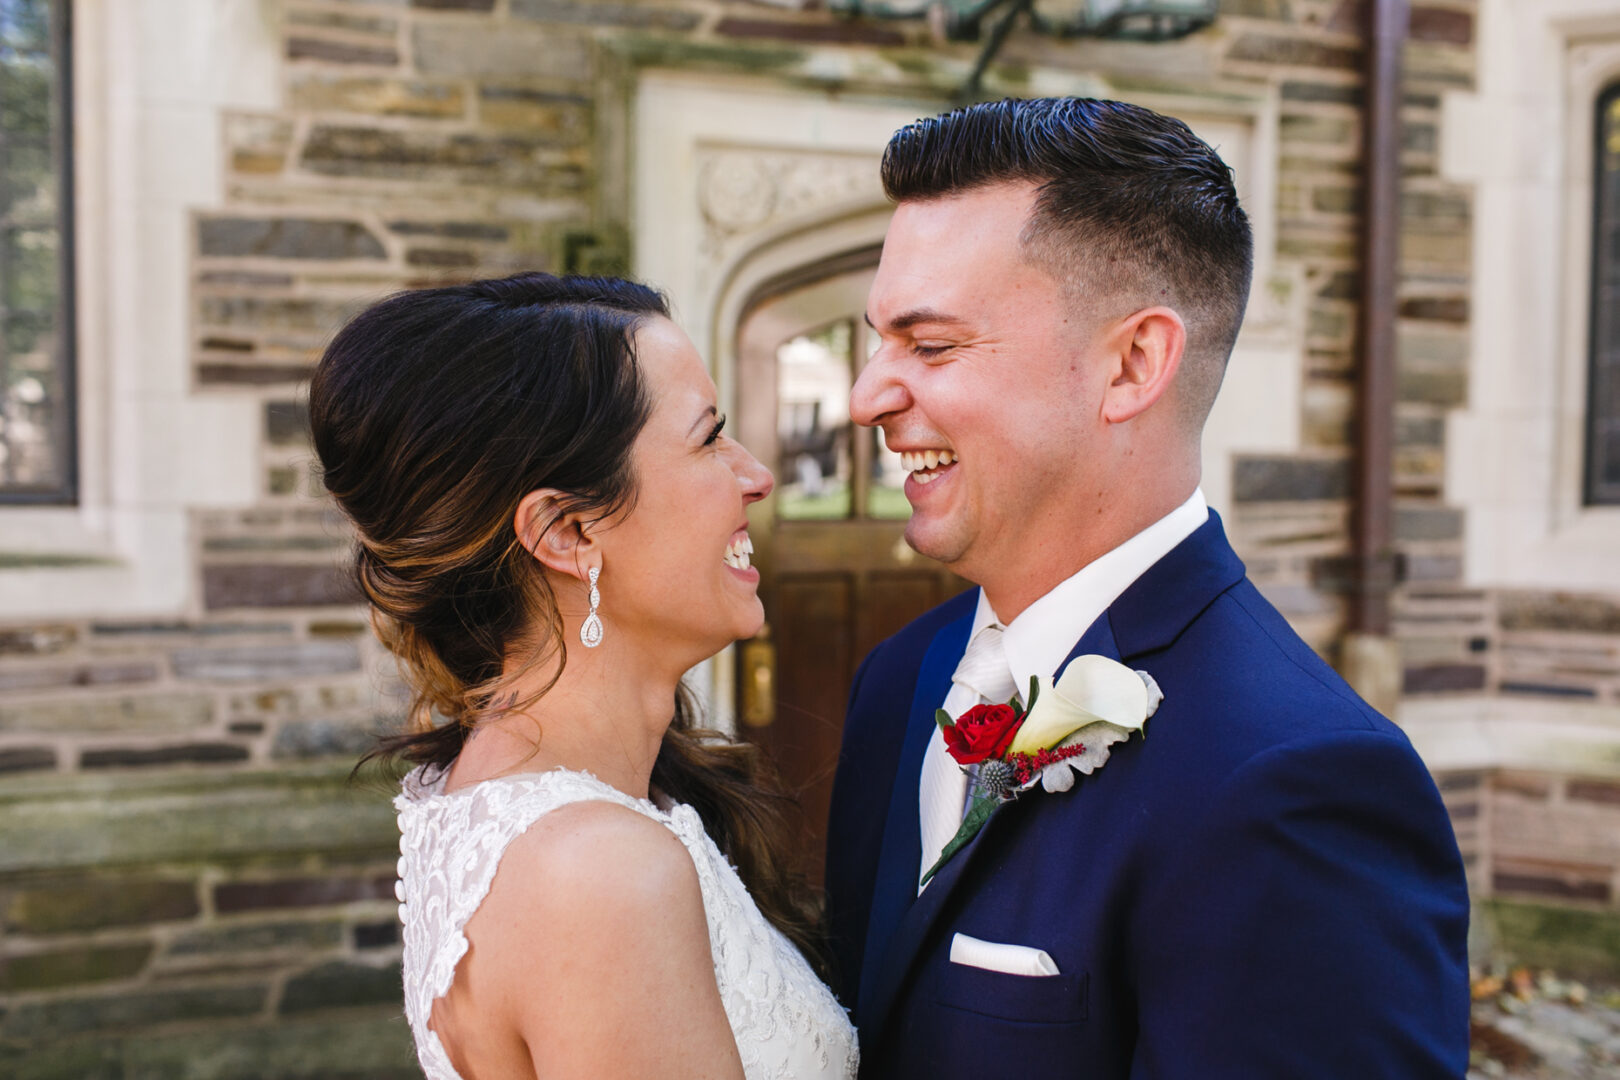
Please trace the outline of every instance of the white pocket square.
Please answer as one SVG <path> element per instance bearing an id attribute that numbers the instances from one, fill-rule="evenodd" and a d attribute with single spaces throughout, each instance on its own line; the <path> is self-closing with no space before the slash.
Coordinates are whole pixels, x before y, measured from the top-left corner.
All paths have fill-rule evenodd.
<path id="1" fill-rule="evenodd" d="M 985 941 L 960 933 L 953 935 L 949 959 L 953 963 L 1012 975 L 1029 976 L 1054 976 L 1060 973 L 1056 964 L 1044 950 L 1026 946 Z"/>

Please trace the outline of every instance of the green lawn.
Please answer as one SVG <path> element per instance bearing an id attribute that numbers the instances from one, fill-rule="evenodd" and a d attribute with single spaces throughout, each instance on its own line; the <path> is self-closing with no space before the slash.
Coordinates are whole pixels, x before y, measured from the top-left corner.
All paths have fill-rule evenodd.
<path id="1" fill-rule="evenodd" d="M 778 516 L 784 520 L 836 520 L 848 516 L 850 496 L 847 488 L 826 491 L 817 496 L 807 496 L 795 490 L 785 490 L 778 499 Z M 904 520 L 910 518 L 911 508 L 902 490 L 890 488 L 872 488 L 870 495 L 870 518 Z"/>

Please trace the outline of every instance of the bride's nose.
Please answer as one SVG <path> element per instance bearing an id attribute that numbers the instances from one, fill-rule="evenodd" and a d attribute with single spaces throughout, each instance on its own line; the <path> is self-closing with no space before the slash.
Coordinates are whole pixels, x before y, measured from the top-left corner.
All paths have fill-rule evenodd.
<path id="1" fill-rule="evenodd" d="M 743 490 L 745 503 L 756 502 L 765 498 L 774 488 L 775 481 L 772 472 L 742 446 L 735 444 L 735 452 L 732 467 Z"/>

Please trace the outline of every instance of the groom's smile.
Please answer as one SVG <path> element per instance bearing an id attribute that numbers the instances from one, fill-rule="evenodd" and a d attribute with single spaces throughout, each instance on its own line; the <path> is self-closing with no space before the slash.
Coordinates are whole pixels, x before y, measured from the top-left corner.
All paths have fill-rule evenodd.
<path id="1" fill-rule="evenodd" d="M 900 451 L 902 466 L 914 482 L 920 485 L 926 485 L 943 476 L 957 460 L 950 449 L 930 450 L 920 451 Z"/>

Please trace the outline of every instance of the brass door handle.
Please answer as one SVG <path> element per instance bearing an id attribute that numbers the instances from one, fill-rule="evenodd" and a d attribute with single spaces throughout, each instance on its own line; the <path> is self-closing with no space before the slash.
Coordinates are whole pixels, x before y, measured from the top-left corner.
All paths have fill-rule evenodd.
<path id="1" fill-rule="evenodd" d="M 742 644 L 742 702 L 741 719 L 748 727 L 763 728 L 772 724 L 775 717 L 775 688 L 776 648 L 770 638 L 770 628 L 767 622 L 754 637 Z"/>

